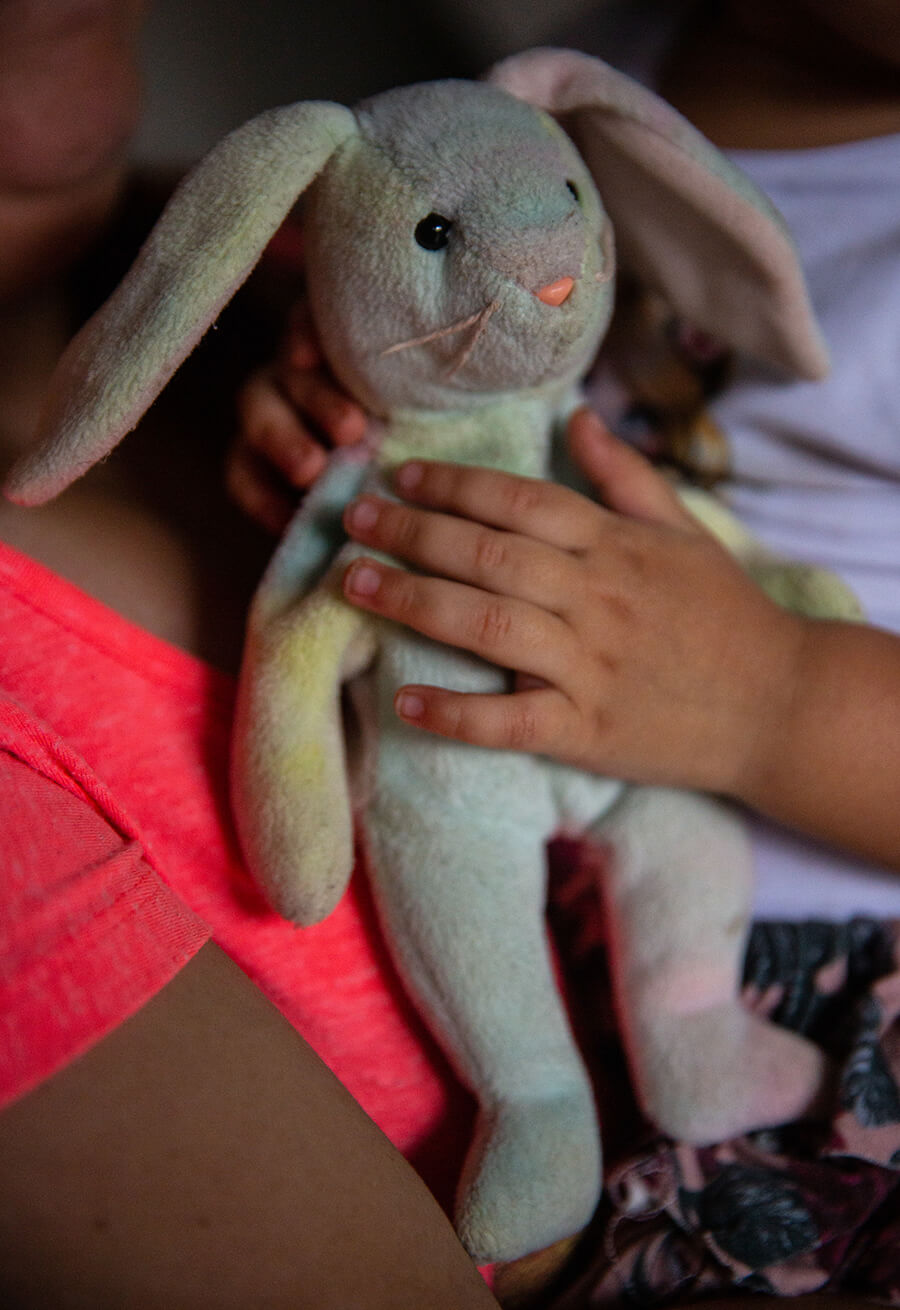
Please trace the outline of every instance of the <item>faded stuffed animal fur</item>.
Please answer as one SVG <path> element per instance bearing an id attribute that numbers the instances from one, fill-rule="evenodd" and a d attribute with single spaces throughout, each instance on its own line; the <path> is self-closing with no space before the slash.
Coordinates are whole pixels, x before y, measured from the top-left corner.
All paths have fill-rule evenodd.
<path id="1" fill-rule="evenodd" d="M 714 149 L 666 105 L 598 61 L 566 52 L 536 51 L 501 64 L 487 83 L 440 82 L 386 93 L 356 108 L 309 102 L 264 114 L 228 137 L 182 185 L 120 290 L 74 342 L 59 369 L 39 450 L 14 474 L 9 494 L 28 503 L 48 498 L 96 461 L 131 428 L 250 270 L 270 237 L 304 190 L 309 297 L 325 353 L 338 379 L 379 419 L 380 441 L 368 460 L 339 456 L 306 501 L 261 584 L 250 621 L 234 747 L 234 805 L 247 862 L 280 912 L 305 925 L 327 915 L 345 889 L 353 863 L 354 808 L 345 756 L 340 689 L 353 679 L 371 748 L 361 825 L 385 931 L 410 987 L 480 1105 L 477 1132 L 460 1183 L 456 1220 L 463 1242 L 478 1261 L 513 1258 L 579 1230 L 591 1216 L 601 1188 L 601 1148 L 592 1092 L 558 996 L 544 935 L 545 844 L 560 829 L 594 834 L 612 848 L 609 892 L 618 1001 L 639 1096 L 658 1124 L 678 1136 L 708 1140 L 801 1115 L 814 1101 L 826 1071 L 815 1047 L 744 1012 L 736 994 L 752 882 L 745 839 L 735 816 L 708 798 L 593 778 L 524 754 L 488 752 L 414 732 L 394 716 L 391 699 L 400 683 L 424 681 L 476 692 L 504 688 L 503 672 L 353 609 L 340 596 L 339 579 L 357 548 L 339 539 L 340 511 L 363 485 L 388 493 L 387 471 L 409 456 L 459 460 L 535 477 L 549 475 L 552 440 L 575 402 L 575 387 L 598 348 L 611 312 L 616 254 L 690 320 L 727 343 L 789 371 L 817 377 L 827 365 L 788 238 L 768 205 Z"/>

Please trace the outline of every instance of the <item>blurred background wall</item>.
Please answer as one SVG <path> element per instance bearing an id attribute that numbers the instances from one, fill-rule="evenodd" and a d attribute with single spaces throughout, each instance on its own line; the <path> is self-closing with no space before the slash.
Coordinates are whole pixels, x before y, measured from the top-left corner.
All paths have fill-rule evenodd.
<path id="1" fill-rule="evenodd" d="M 515 50 L 560 39 L 602 6 L 602 0 L 546 0 L 540 4 L 517 0 L 303 0 L 152 0 L 145 36 L 146 114 L 137 149 L 140 158 L 153 162 L 193 160 L 232 127 L 264 108 L 300 99 L 323 98 L 348 103 L 391 86 L 433 77 L 477 75 L 496 59 Z"/>

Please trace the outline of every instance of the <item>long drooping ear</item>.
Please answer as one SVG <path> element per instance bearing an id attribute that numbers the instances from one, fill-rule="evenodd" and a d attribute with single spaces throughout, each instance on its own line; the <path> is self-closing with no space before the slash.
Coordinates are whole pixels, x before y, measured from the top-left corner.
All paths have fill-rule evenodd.
<path id="1" fill-rule="evenodd" d="M 656 95 L 596 58 L 570 51 L 543 49 L 511 57 L 495 67 L 488 76 L 493 83 L 554 115 L 577 144 L 593 176 L 614 226 L 619 259 L 649 285 L 662 293 L 680 315 L 727 343 L 763 361 L 810 379 L 823 376 L 828 368 L 827 351 L 813 315 L 793 244 L 779 215 L 749 180 L 685 119 Z"/>
<path id="2" fill-rule="evenodd" d="M 266 112 L 240 127 L 211 151 L 177 189 L 121 286 L 70 343 L 54 374 L 40 424 L 39 443 L 13 470 L 4 490 L 12 500 L 33 505 L 52 498 L 109 451 L 134 426 L 255 265 L 263 249 L 297 199 L 342 142 L 357 131 L 356 118 L 346 107 L 326 102 L 305 102 Z"/>

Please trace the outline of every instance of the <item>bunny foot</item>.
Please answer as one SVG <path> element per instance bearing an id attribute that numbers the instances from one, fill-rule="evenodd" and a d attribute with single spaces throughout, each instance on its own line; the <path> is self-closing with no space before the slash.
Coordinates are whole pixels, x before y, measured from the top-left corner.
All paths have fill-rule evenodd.
<path id="1" fill-rule="evenodd" d="M 644 1112 L 668 1135 L 700 1146 L 762 1128 L 776 1126 L 814 1115 L 822 1109 L 831 1086 L 831 1065 L 822 1050 L 802 1037 L 764 1021 L 733 1003 L 680 1016 L 666 1015 L 663 1031 L 640 1035 L 632 1063 Z"/>
<path id="2" fill-rule="evenodd" d="M 598 1203 L 601 1186 L 601 1154 L 593 1099 L 588 1088 L 578 1088 L 571 1092 L 527 1100 L 498 1102 L 482 1111 L 459 1189 L 456 1217 L 457 1234 L 477 1264 L 514 1260 L 582 1230 Z"/>

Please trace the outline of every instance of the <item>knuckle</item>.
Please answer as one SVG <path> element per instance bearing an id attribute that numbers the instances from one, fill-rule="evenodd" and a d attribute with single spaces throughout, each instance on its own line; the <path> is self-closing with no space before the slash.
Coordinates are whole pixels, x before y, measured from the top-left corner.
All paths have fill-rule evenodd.
<path id="1" fill-rule="evenodd" d="M 478 641 L 486 647 L 493 648 L 500 644 L 509 636 L 511 628 L 511 615 L 500 600 L 490 600 L 479 605 L 474 614 L 472 622 L 473 634 Z"/>
<path id="2" fill-rule="evenodd" d="M 534 748 L 539 734 L 539 722 L 534 706 L 524 703 L 521 698 L 509 697 L 505 737 L 512 749 L 526 751 Z"/>
<path id="3" fill-rule="evenodd" d="M 611 746 L 613 734 L 613 720 L 608 706 L 604 703 L 592 706 L 587 716 L 587 720 L 590 725 L 590 737 L 603 748 L 608 750 Z"/>
<path id="4" fill-rule="evenodd" d="M 405 507 L 389 504 L 384 513 L 384 524 L 386 536 L 392 549 L 404 556 L 413 556 L 421 542 L 421 523 L 417 513 Z"/>
<path id="5" fill-rule="evenodd" d="M 645 551 L 633 543 L 626 543 L 623 549 L 623 558 L 625 565 L 635 579 L 643 580 L 649 573 L 649 563 Z"/>
<path id="6" fill-rule="evenodd" d="M 506 484 L 505 495 L 508 509 L 516 519 L 528 519 L 536 512 L 540 505 L 542 493 L 542 483 L 526 479 L 515 479 Z"/>
<path id="7" fill-rule="evenodd" d="M 487 528 L 483 528 L 478 531 L 473 544 L 473 560 L 476 567 L 480 572 L 491 573 L 503 568 L 507 564 L 508 553 L 506 543 L 501 535 Z"/>
<path id="8" fill-rule="evenodd" d="M 630 588 L 611 583 L 604 576 L 595 576 L 586 577 L 581 594 L 585 600 L 581 607 L 579 627 L 590 635 L 601 638 L 608 633 L 608 623 L 610 619 L 623 627 L 632 626 L 636 615 L 634 599 Z"/>
<path id="9" fill-rule="evenodd" d="M 647 544 L 639 527 L 636 532 L 631 523 L 617 521 L 607 536 L 604 544 L 603 565 L 603 576 L 617 578 L 619 592 L 627 592 L 632 585 L 640 583 L 652 569 L 653 561 L 648 557 Z"/>
<path id="10" fill-rule="evenodd" d="M 424 462 L 422 478 L 416 493 L 425 493 L 430 504 L 437 508 L 448 510 L 452 512 L 466 514 L 472 498 L 473 484 L 477 471 L 465 465 Z"/>
<path id="11" fill-rule="evenodd" d="M 422 598 L 418 595 L 418 588 L 415 578 L 404 570 L 385 570 L 382 581 L 382 591 L 385 602 L 389 605 L 393 614 L 401 620 L 411 619 L 422 614 L 423 608 Z"/>
<path id="12" fill-rule="evenodd" d="M 465 739 L 468 735 L 466 731 L 467 716 L 465 710 L 465 703 L 462 699 L 455 697 L 448 697 L 441 707 L 442 730 L 446 735 L 455 739 Z"/>

